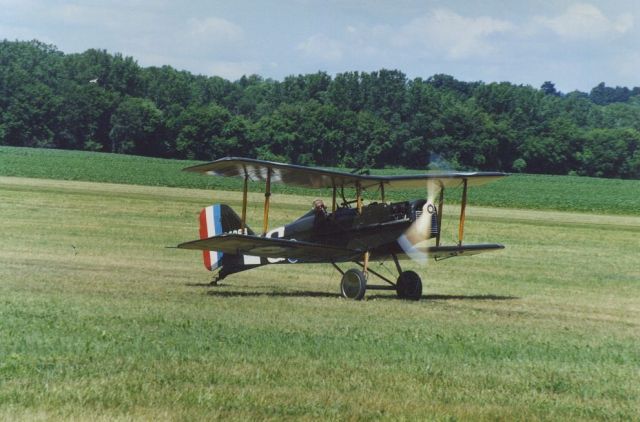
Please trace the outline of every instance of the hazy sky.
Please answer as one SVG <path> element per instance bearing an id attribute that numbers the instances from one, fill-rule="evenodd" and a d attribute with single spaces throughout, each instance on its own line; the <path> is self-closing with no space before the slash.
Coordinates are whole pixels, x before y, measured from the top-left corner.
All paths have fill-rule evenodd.
<path id="1" fill-rule="evenodd" d="M 281 80 L 286 75 L 326 71 L 331 74 L 355 70 L 399 69 L 411 77 L 425 77 L 444 72 L 464 81 L 507 81 L 538 86 L 550 79 L 563 93 L 576 89 L 587 91 L 603 80 L 608 85 L 640 86 L 640 0 L 549 1 L 545 0 L 518 1 L 354 0 L 213 1 L 127 0 L 78 1 L 0 0 L 0 39 L 19 40 L 37 39 L 56 46 L 65 53 L 81 52 L 90 48 L 98 48 L 134 57 L 141 66 L 167 65 L 197 73 L 220 76 L 233 80 L 252 73 Z"/>

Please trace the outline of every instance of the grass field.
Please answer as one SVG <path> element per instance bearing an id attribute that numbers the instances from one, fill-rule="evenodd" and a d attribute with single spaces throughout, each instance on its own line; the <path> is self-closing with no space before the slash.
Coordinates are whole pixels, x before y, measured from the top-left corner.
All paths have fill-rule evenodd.
<path id="1" fill-rule="evenodd" d="M 196 216 L 200 208 L 216 201 L 238 207 L 238 193 L 204 190 L 6 177 L 0 179 L 0 420 L 260 419 L 523 420 L 638 420 L 640 409 L 640 260 L 639 254 L 640 216 L 469 207 L 466 234 L 468 242 L 496 241 L 508 246 L 504 251 L 466 258 L 451 259 L 416 269 L 423 275 L 425 296 L 421 302 L 401 302 L 390 292 L 370 292 L 364 302 L 345 301 L 338 296 L 339 275 L 327 265 L 265 267 L 229 277 L 220 288 L 202 287 L 209 279 L 197 252 L 164 248 L 197 237 Z M 309 209 L 310 197 L 273 195 L 272 225 L 289 220 Z M 249 220 L 259 227 L 262 195 L 253 194 Z M 445 240 L 454 239 L 457 225 L 451 217 L 444 224 Z"/>
<path id="2" fill-rule="evenodd" d="M 229 191 L 242 189 L 242 181 L 234 178 L 203 177 L 197 174 L 182 172 L 182 168 L 200 163 L 195 161 L 175 160 L 90 152 L 23 148 L 0 146 L 0 176 L 9 176 L 101 182 L 224 190 Z M 545 209 L 626 215 L 638 215 L 640 211 L 640 180 L 601 179 L 571 176 L 524 175 L 513 175 L 497 182 L 472 189 L 469 193 L 470 202 L 475 205 L 506 208 L 535 209 Z M 273 192 L 312 196 L 317 195 L 319 191 L 274 184 Z M 387 192 L 389 200 L 403 200 L 407 197 L 424 197 L 424 191 L 397 192 L 392 190 Z M 396 169 L 372 170 L 374 174 L 424 173 L 424 171 Z M 455 189 L 446 191 L 446 200 L 450 203 L 458 203 L 461 192 Z M 252 183 L 250 189 L 254 192 L 263 191 L 263 183 Z M 377 192 L 368 192 L 373 197 L 377 197 Z M 330 197 L 328 190 L 324 195 Z"/>

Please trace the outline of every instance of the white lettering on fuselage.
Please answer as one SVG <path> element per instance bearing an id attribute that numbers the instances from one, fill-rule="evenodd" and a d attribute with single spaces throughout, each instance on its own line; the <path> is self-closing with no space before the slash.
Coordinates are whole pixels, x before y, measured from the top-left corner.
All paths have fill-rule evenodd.
<path id="1" fill-rule="evenodd" d="M 279 238 L 283 239 L 285 230 L 284 225 L 273 229 L 265 234 L 265 238 Z M 243 261 L 244 265 L 257 265 L 261 264 L 261 257 L 257 256 L 247 255 L 243 255 Z M 283 261 L 288 258 L 280 257 L 276 258 L 267 258 L 268 263 L 277 263 Z M 235 230 L 228 233 L 237 234 L 246 234 L 239 230 Z M 297 259 L 290 259 L 289 262 L 293 263 L 297 262 Z"/>

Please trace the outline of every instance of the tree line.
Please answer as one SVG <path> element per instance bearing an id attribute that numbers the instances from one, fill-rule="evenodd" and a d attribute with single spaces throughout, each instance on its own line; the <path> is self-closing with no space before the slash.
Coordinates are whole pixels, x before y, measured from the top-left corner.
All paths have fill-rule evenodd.
<path id="1" fill-rule="evenodd" d="M 575 174 L 602 177 L 640 178 L 640 88 L 608 87 L 603 82 L 589 92 L 560 93 L 550 81 L 538 88 L 508 83 L 463 82 L 444 74 L 412 79 L 397 70 L 340 73 L 332 77 L 325 72 L 285 77 L 281 82 L 251 74 L 233 82 L 216 76 L 196 75 L 167 66 L 141 68 L 134 59 L 94 48 L 79 54 L 65 54 L 44 42 L 0 41 L 0 145 L 72 149 L 204 160 L 237 155 L 308 165 L 347 167 L 372 167 L 399 166 L 424 169 L 445 164 L 451 168 L 556 174 Z"/>

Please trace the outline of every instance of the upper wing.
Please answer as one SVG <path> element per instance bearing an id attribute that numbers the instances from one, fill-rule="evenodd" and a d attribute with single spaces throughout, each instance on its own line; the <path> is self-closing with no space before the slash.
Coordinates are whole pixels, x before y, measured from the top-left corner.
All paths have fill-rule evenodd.
<path id="1" fill-rule="evenodd" d="M 204 239 L 182 243 L 177 247 L 184 249 L 209 250 L 218 251 L 230 254 L 259 256 L 269 258 L 283 258 L 298 259 L 308 262 L 320 262 L 336 260 L 347 260 L 362 254 L 361 251 L 330 246 L 303 241 L 263 237 L 250 235 L 230 234 L 224 234 Z"/>
<path id="2" fill-rule="evenodd" d="M 382 183 L 388 187 L 395 188 L 424 188 L 427 180 L 434 180 L 442 187 L 455 187 L 461 185 L 466 178 L 468 186 L 480 185 L 507 176 L 507 173 L 495 172 L 454 172 L 396 176 L 359 175 L 340 171 L 330 170 L 253 159 L 233 157 L 227 157 L 212 162 L 185 168 L 186 171 L 222 176 L 233 176 L 242 177 L 246 176 L 255 181 L 266 181 L 268 172 L 271 171 L 271 181 L 310 188 L 354 187 L 359 182 L 362 188 L 376 187 Z"/>

